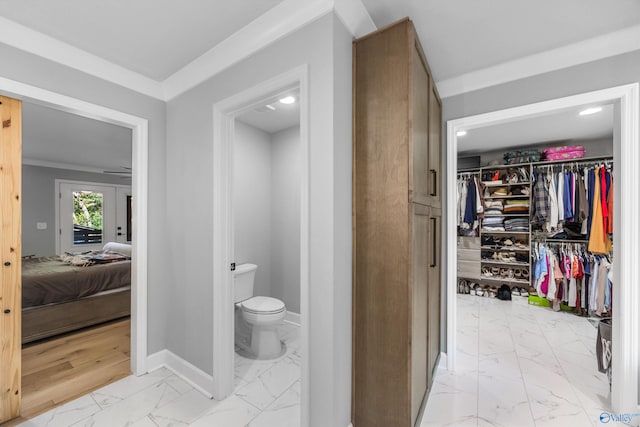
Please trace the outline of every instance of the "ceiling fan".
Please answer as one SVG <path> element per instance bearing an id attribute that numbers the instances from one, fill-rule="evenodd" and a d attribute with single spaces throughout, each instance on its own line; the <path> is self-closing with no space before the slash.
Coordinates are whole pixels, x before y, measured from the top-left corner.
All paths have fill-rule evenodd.
<path id="1" fill-rule="evenodd" d="M 132 169 L 131 167 L 121 166 L 119 167 L 123 169 L 124 170 L 104 170 L 103 173 L 108 174 L 121 175 L 124 177 L 131 177 L 132 173 L 131 171 Z"/>

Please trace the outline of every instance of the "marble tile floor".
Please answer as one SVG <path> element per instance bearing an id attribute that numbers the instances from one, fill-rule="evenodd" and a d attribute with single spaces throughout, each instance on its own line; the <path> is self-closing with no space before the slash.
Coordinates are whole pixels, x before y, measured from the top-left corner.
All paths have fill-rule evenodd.
<path id="1" fill-rule="evenodd" d="M 588 319 L 564 312 L 555 312 L 547 308 L 527 305 L 527 298 L 515 297 L 511 302 L 468 295 L 457 295 L 457 372 L 448 372 L 443 363 L 438 369 L 420 427 L 452 426 L 553 427 L 582 427 L 601 426 L 600 415 L 603 411 L 610 412 L 608 378 L 598 371 L 595 345 L 597 329 Z M 611 421 L 607 425 L 625 425 Z"/>
<path id="2" fill-rule="evenodd" d="M 235 355 L 235 373 L 236 387 L 233 395 L 222 401 L 210 400 L 166 368 L 161 368 L 140 377 L 130 376 L 19 424 L 24 427 L 87 427 L 91 426 L 120 427 L 176 427 L 180 426 L 209 427 L 300 427 L 300 360 L 299 327 L 285 322 L 279 327 L 282 339 L 287 345 L 286 353 L 280 358 L 269 361 L 255 361 Z"/>

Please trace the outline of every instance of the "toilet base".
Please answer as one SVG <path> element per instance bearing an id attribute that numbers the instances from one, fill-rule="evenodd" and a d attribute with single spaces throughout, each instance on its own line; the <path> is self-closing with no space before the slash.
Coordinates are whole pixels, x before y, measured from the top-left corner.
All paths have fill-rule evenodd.
<path id="1" fill-rule="evenodd" d="M 256 327 L 256 325 L 252 325 L 251 342 L 250 350 L 251 354 L 251 358 L 262 360 L 274 359 L 283 355 L 286 351 L 286 347 L 284 343 L 280 341 L 278 331 L 276 325 L 271 325 Z"/>

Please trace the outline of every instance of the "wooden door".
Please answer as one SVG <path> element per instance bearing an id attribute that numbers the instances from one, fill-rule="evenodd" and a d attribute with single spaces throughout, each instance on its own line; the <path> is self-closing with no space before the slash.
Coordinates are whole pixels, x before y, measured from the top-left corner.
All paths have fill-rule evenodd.
<path id="1" fill-rule="evenodd" d="M 428 305 L 429 267 L 430 235 L 429 208 L 418 204 L 413 204 L 412 233 L 412 296 L 410 306 L 410 310 L 412 314 L 411 335 L 411 426 L 415 425 L 420 408 L 426 395 L 428 384 L 428 374 L 427 370 L 428 362 L 428 324 L 429 320 Z"/>
<path id="2" fill-rule="evenodd" d="M 441 104 L 433 79 L 430 80 L 429 111 L 429 172 L 429 185 L 429 201 L 428 205 L 440 209 L 442 205 L 441 188 L 442 183 L 441 164 L 442 147 L 441 134 L 442 119 L 441 108 Z"/>
<path id="3" fill-rule="evenodd" d="M 0 423 L 19 416 L 21 397 L 21 170 L 22 164 L 21 153 L 21 101 L 0 96 L 0 115 L 2 126 L 0 130 L 0 249 L 1 260 L 0 311 Z"/>
<path id="4" fill-rule="evenodd" d="M 429 247 L 428 298 L 428 337 L 427 378 L 428 384 L 432 383 L 440 352 L 441 298 L 441 247 L 442 243 L 441 226 L 441 211 L 432 208 L 430 212 L 429 221 Z"/>

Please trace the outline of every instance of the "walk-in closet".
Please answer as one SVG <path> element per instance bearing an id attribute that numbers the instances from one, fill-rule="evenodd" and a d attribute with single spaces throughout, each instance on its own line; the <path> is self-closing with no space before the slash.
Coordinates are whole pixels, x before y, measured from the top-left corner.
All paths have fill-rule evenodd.
<path id="1" fill-rule="evenodd" d="M 600 111 L 590 115 L 579 110 L 563 113 L 563 118 L 545 117 L 470 131 L 459 139 L 456 204 L 457 242 L 457 374 L 477 381 L 478 397 L 477 416 L 500 425 L 541 425 L 553 421 L 565 425 L 588 425 L 604 411 L 611 411 L 610 394 L 612 313 L 616 310 L 612 296 L 617 290 L 613 272 L 615 240 L 613 227 L 616 172 L 613 154 L 613 108 L 599 105 Z"/>

